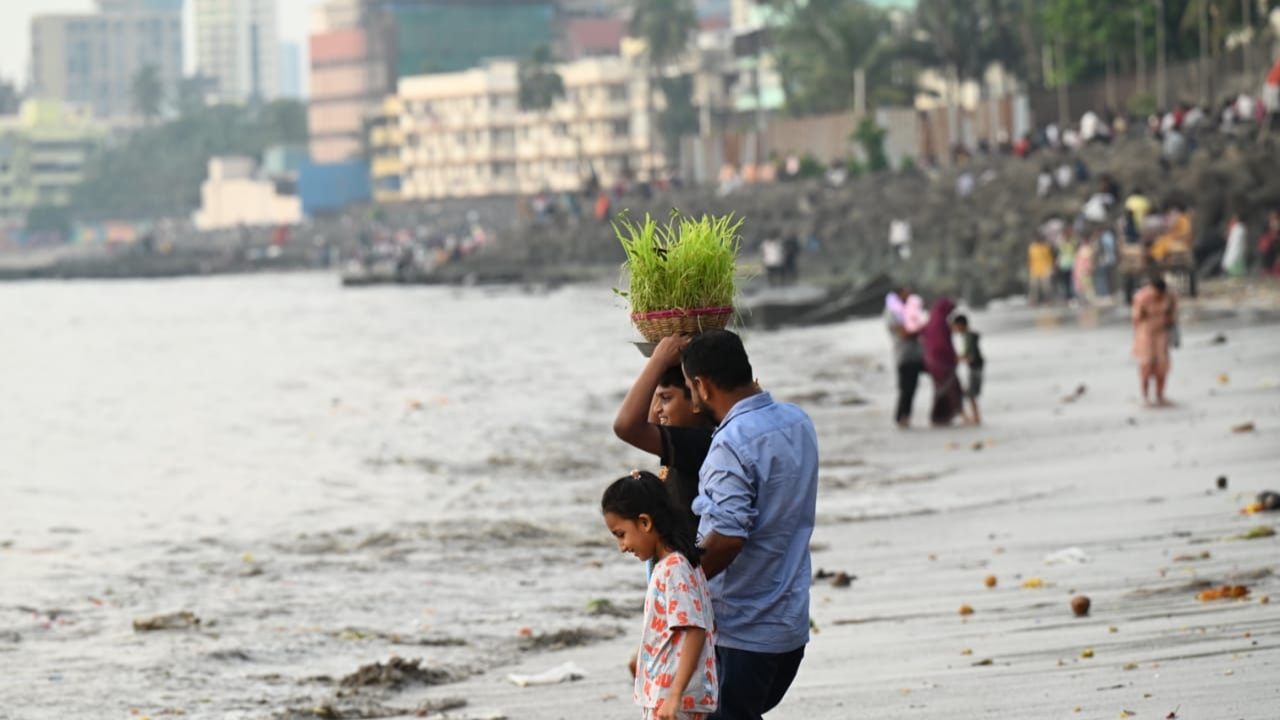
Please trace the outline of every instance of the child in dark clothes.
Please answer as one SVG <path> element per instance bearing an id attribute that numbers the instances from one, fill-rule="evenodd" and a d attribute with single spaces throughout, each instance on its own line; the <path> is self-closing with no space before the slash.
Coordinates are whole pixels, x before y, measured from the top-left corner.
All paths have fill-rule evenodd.
<path id="1" fill-rule="evenodd" d="M 968 400 L 968 412 L 964 413 L 964 422 L 976 425 L 981 425 L 981 418 L 978 406 L 978 399 L 981 393 L 985 361 L 979 345 L 980 335 L 970 329 L 967 317 L 962 314 L 956 316 L 952 321 L 953 332 L 963 337 L 963 348 L 959 358 L 969 366 L 968 384 L 965 390 L 965 394 Z"/>

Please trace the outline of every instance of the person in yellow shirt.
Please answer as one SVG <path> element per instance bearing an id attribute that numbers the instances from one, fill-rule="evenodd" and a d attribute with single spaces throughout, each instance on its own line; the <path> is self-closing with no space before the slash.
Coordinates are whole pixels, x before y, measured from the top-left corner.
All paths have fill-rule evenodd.
<path id="1" fill-rule="evenodd" d="M 1043 237 L 1037 235 L 1028 248 L 1028 269 L 1029 301 L 1033 304 L 1038 305 L 1043 303 L 1052 297 L 1052 280 L 1054 264 L 1053 250 Z"/>
<path id="2" fill-rule="evenodd" d="M 1140 188 L 1135 187 L 1133 191 L 1125 201 L 1124 207 L 1132 216 L 1135 227 L 1139 229 L 1141 228 L 1145 219 L 1151 210 L 1152 204 L 1150 200 L 1145 196 Z"/>
<path id="3" fill-rule="evenodd" d="M 1150 249 L 1150 256 L 1157 262 L 1162 262 L 1172 252 L 1179 250 L 1187 251 L 1191 248 L 1192 232 L 1192 224 L 1191 213 L 1180 205 L 1174 205 L 1170 211 L 1169 229 L 1155 240 Z"/>

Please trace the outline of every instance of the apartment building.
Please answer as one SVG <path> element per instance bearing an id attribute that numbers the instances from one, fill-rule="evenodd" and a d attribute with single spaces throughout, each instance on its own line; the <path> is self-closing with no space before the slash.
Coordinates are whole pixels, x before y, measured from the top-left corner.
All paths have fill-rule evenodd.
<path id="1" fill-rule="evenodd" d="M 214 101 L 241 104 L 271 100 L 279 97 L 280 61 L 276 0 L 194 0 L 193 12 L 198 72 L 212 83 L 211 94 Z"/>
<path id="2" fill-rule="evenodd" d="M 463 72 L 402 78 L 395 101 L 387 104 L 371 138 L 382 175 L 375 173 L 374 186 L 384 188 L 383 196 L 416 199 L 579 191 L 593 173 L 606 186 L 633 174 L 646 175 L 651 161 L 658 165 L 662 161 L 649 153 L 645 73 L 635 60 L 616 56 L 585 59 L 558 66 L 567 96 L 545 112 L 518 109 L 518 63 L 500 59 Z M 398 184 L 397 196 L 385 191 Z M 390 177 L 394 169 L 400 172 L 397 182 Z M 393 162 L 398 145 L 399 163 Z"/>
<path id="3" fill-rule="evenodd" d="M 0 225 L 22 225 L 29 210 L 37 206 L 65 206 L 70 203 L 72 190 L 82 180 L 85 163 L 92 152 L 106 138 L 106 130 L 94 117 L 90 108 L 70 106 L 54 101 L 29 100 L 23 104 L 17 115 L 0 117 Z"/>
<path id="4" fill-rule="evenodd" d="M 158 69 L 167 104 L 177 101 L 183 66 L 182 0 L 98 0 L 99 13 L 39 14 L 31 20 L 31 97 L 90 107 L 96 116 L 104 118 L 122 118 L 132 116 L 132 84 L 139 71 L 150 65 Z"/>

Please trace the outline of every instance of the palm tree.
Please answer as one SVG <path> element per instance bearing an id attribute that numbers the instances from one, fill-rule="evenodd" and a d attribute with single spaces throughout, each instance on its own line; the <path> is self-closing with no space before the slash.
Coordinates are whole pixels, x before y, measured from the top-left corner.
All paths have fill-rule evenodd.
<path id="1" fill-rule="evenodd" d="M 863 0 L 812 0 L 802 5 L 790 6 L 774 32 L 775 50 L 790 110 L 798 114 L 839 111 L 853 107 L 861 100 L 892 102 L 908 102 L 913 94 L 914 74 L 895 72 L 895 66 L 911 62 L 910 39 L 893 32 L 889 15 Z M 865 96 L 859 97 L 859 88 Z"/>
<path id="2" fill-rule="evenodd" d="M 685 53 L 691 35 L 697 25 L 697 15 L 691 0 L 634 0 L 629 33 L 645 42 L 648 74 L 647 112 L 649 119 L 648 151 L 650 156 L 650 172 L 654 169 L 655 132 L 658 124 L 655 109 L 654 94 L 660 84 L 656 80 L 671 64 Z"/>
<path id="3" fill-rule="evenodd" d="M 531 54 L 520 62 L 517 73 L 518 81 L 518 104 L 521 111 L 541 113 L 545 126 L 546 116 L 557 100 L 565 97 L 565 89 L 563 79 L 555 69 L 553 56 L 549 46 L 543 45 L 534 49 Z"/>
<path id="4" fill-rule="evenodd" d="M 144 118 L 148 126 L 152 125 L 155 119 L 159 117 L 164 97 L 163 87 L 158 68 L 151 63 L 142 67 L 134 76 L 131 89 L 133 109 L 136 114 Z"/>

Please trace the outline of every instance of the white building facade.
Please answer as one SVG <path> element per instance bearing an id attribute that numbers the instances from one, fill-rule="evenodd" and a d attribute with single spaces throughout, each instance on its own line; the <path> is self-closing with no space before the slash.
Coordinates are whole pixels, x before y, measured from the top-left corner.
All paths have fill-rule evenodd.
<path id="1" fill-rule="evenodd" d="M 660 147 L 649 153 L 645 74 L 635 61 L 617 56 L 581 60 L 556 67 L 564 82 L 566 97 L 544 112 L 518 109 L 518 71 L 516 62 L 500 60 L 470 71 L 402 78 L 397 95 L 399 118 L 388 118 L 397 128 L 401 197 L 415 199 L 535 193 L 546 190 L 559 192 L 580 190 L 593 173 L 605 186 L 629 176 L 642 177 L 652 163 L 661 166 Z"/>

